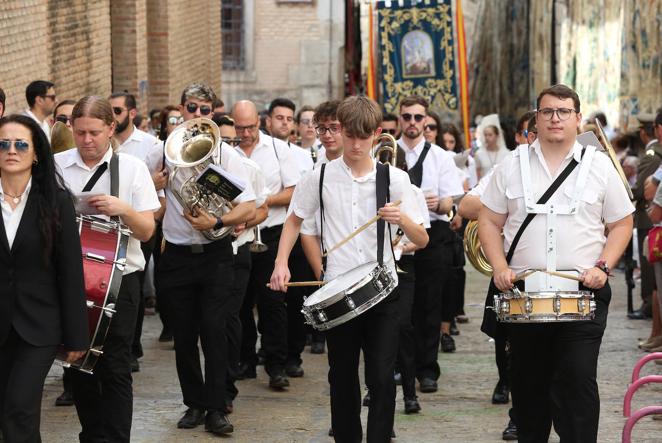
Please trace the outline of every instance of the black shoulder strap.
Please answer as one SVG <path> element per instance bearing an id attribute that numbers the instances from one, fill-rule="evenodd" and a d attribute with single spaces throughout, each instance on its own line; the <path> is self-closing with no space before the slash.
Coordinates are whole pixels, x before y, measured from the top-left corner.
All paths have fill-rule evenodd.
<path id="1" fill-rule="evenodd" d="M 323 183 L 325 171 L 326 163 L 321 165 L 319 187 L 320 216 L 320 241 L 322 252 L 322 276 L 326 269 L 327 260 L 326 253 L 327 251 L 324 245 L 323 233 L 324 221 L 324 215 L 323 192 Z"/>
<path id="2" fill-rule="evenodd" d="M 390 188 L 389 166 L 378 162 L 376 164 L 376 211 L 383 207 L 390 198 Z M 385 221 L 380 218 L 377 222 L 377 260 L 380 265 L 383 265 L 384 240 Z"/>
<path id="3" fill-rule="evenodd" d="M 574 157 L 571 161 L 540 198 L 537 202 L 537 204 L 542 204 L 546 203 L 560 186 L 566 179 L 578 164 Z M 529 213 L 518 230 L 506 256 L 507 263 L 510 263 L 515 251 L 517 245 L 523 233 L 526 228 L 537 214 L 535 213 Z M 585 149 L 582 152 L 582 158 L 584 153 Z"/>
<path id="4" fill-rule="evenodd" d="M 119 159 L 117 154 L 113 152 L 110 162 L 110 191 L 111 195 L 115 197 L 119 197 Z"/>
<path id="5" fill-rule="evenodd" d="M 423 163 L 431 147 L 430 142 L 426 141 L 423 150 L 416 163 L 408 172 L 410 179 L 411 183 L 419 187 L 421 186 L 423 173 Z"/>
<path id="6" fill-rule="evenodd" d="M 272 144 L 277 161 L 281 161 L 280 160 L 275 144 L 275 137 L 272 136 Z"/>
<path id="7" fill-rule="evenodd" d="M 81 192 L 88 192 L 92 189 L 99 179 L 102 174 L 107 170 L 108 166 L 108 162 L 104 162 L 103 164 L 99 165 L 95 172 L 90 178 L 83 188 Z"/>

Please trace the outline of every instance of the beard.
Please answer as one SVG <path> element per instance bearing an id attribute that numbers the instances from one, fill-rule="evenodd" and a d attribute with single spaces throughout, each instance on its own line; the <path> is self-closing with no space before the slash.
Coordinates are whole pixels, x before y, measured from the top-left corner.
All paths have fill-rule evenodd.
<path id="1" fill-rule="evenodd" d="M 123 121 L 119 122 L 117 122 L 116 132 L 121 133 L 126 130 L 129 125 L 130 121 L 130 119 L 128 115 L 127 115 L 125 119 Z"/>

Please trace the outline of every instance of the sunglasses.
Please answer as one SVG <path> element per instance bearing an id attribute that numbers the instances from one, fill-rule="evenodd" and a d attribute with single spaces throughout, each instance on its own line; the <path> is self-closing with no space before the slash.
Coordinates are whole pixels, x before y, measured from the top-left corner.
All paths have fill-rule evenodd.
<path id="1" fill-rule="evenodd" d="M 30 145 L 27 140 L 20 139 L 12 140 L 6 139 L 2 139 L 0 142 L 0 151 L 5 151 L 5 152 L 9 151 L 12 145 L 13 144 L 17 152 L 25 152 L 29 150 Z"/>
<path id="2" fill-rule="evenodd" d="M 423 121 L 423 119 L 427 116 L 420 114 L 412 114 L 406 113 L 401 115 L 401 117 L 404 121 L 409 122 L 413 118 L 417 123 Z"/>
<path id="3" fill-rule="evenodd" d="M 179 117 L 174 116 L 170 116 L 167 120 L 167 123 L 171 125 L 177 125 L 183 123 L 184 120 L 183 117 L 179 116 Z"/>
<path id="4" fill-rule="evenodd" d="M 118 107 L 114 107 L 112 108 L 115 115 L 119 115 L 122 114 L 123 111 L 127 109 L 128 108 Z"/>
<path id="5" fill-rule="evenodd" d="M 49 98 L 54 101 L 56 100 L 56 96 L 55 94 L 51 94 L 49 95 L 42 95 L 41 97 L 45 98 Z"/>
<path id="6" fill-rule="evenodd" d="M 72 119 L 66 115 L 60 114 L 62 115 L 57 115 L 55 118 L 55 120 L 65 124 L 66 124 Z"/>
<path id="7" fill-rule="evenodd" d="M 397 130 L 392 128 L 390 129 L 386 129 L 382 128 L 382 133 L 387 133 L 391 135 L 395 135 L 397 131 Z"/>
<path id="8" fill-rule="evenodd" d="M 190 102 L 185 105 L 188 112 L 191 113 L 195 113 L 198 109 L 199 106 L 201 116 L 202 115 L 208 115 L 212 112 L 212 108 L 210 106 L 206 105 L 200 105 L 200 106 L 196 103 L 192 103 Z"/>
<path id="9" fill-rule="evenodd" d="M 424 128 L 426 130 L 432 131 L 436 131 L 438 128 L 439 127 L 435 124 L 428 124 L 430 125 L 425 125 Z"/>

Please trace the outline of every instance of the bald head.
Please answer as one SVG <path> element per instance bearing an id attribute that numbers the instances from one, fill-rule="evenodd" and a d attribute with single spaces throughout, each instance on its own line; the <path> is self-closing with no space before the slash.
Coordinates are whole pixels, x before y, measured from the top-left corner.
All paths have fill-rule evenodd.
<path id="1" fill-rule="evenodd" d="M 235 122 L 235 127 L 237 134 L 241 140 L 239 144 L 240 148 L 247 150 L 253 150 L 259 139 L 259 119 L 257 109 L 253 102 L 246 100 L 242 100 L 237 102 L 236 102 L 232 108 L 232 117 Z"/>

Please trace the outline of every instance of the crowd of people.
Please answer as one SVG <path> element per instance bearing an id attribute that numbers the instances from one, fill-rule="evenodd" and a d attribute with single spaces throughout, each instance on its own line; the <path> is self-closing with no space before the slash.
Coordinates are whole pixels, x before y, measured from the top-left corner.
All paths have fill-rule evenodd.
<path id="1" fill-rule="evenodd" d="M 131 230 L 121 286 L 103 353 L 92 374 L 67 368 L 57 406 L 75 405 L 81 427 L 80 442 L 130 441 L 133 405 L 132 372 L 140 370 L 142 324 L 145 311 L 155 303 L 162 325 L 159 342 L 174 342 L 177 374 L 186 411 L 175 425 L 186 430 L 201 426 L 219 436 L 234 432 L 230 419 L 242 380 L 256 379 L 258 366 L 263 365 L 271 389 L 280 393 L 306 374 L 301 356 L 307 345 L 314 354 L 328 353 L 331 400 L 331 435 L 340 442 L 361 441 L 359 366 L 360 351 L 364 358 L 369 441 L 386 442 L 394 435 L 395 385 L 402 385 L 405 414 L 416 414 L 426 406 L 416 393 L 436 392 L 441 375 L 438 352 L 455 352 L 458 325 L 469 321 L 463 307 L 466 278 L 463 234 L 469 220 L 478 220 L 480 240 L 494 271 L 489 295 L 510 291 L 521 272 L 532 269 L 575 270 L 578 289 L 593 291 L 597 305 L 595 321 L 506 327 L 486 311 L 482 330 L 494 338 L 497 379 L 491 401 L 503 405 L 513 400 L 504 440 L 546 441 L 552 425 L 568 441 L 596 441 L 599 403 L 595 370 L 610 297 L 607 275 L 622 260 L 631 277 L 639 263 L 642 305 L 630 318 L 654 318 L 650 338 L 639 346 L 648 351 L 662 350 L 661 299 L 655 289 L 662 276 L 662 237 L 650 236 L 662 222 L 662 144 L 662 116 L 641 116 L 638 134 L 616 134 L 599 113 L 583 121 L 576 92 L 560 84 L 541 91 L 535 110 L 522 114 L 513 130 L 501 126 L 498 115 L 483 116 L 471 130 L 470 147 L 455 124 L 443 121 L 421 96 L 404 97 L 395 113 L 387 113 L 365 96 L 298 107 L 289 98 L 275 98 L 263 112 L 247 99 L 226 106 L 208 85 L 192 83 L 182 91 L 180 102 L 139 116 L 137 99 L 127 92 L 60 100 L 51 81 L 33 81 L 26 89 L 27 110 L 0 118 L 0 192 L 3 218 L 0 253 L 6 282 L 0 315 L 0 360 L 11 363 L 0 366 L 0 422 L 5 441 L 39 441 L 39 412 L 44 380 L 60 346 L 68 363 L 77 362 L 89 345 L 82 260 L 73 198 L 91 191 L 88 202 L 99 216 L 120 222 Z M 181 195 L 190 178 L 169 153 L 173 132 L 203 119 L 211 119 L 219 129 L 212 161 L 244 183 L 240 192 L 222 214 L 187 202 Z M 397 288 L 360 316 L 322 332 L 305 324 L 301 308 L 317 286 L 288 286 L 291 282 L 331 281 L 364 264 L 376 262 L 391 274 Z M 579 131 L 596 130 L 595 118 L 602 121 L 635 195 L 635 211 L 609 159 L 575 140 Z M 53 155 L 49 144 L 53 122 L 61 122 L 72 132 L 74 145 Z M 566 355 L 530 355 L 532 341 L 565 346 Z M 551 188 L 551 202 L 571 205 L 575 210 L 551 218 L 543 193 Z M 381 220 L 337 249 L 329 251 L 376 214 Z M 553 254 L 538 251 L 548 223 L 560 233 L 547 239 Z M 571 237 L 564 225 L 575 223 L 577 216 L 585 227 L 585 238 Z M 539 218 L 530 215 L 528 199 L 538 200 Z M 574 383 L 559 386 L 558 373 L 569 374 Z M 535 292 L 535 282 L 528 280 L 518 289 Z M 4 112 L 5 94 L 0 89 L 0 117 Z M 634 211 L 636 241 L 630 241 Z M 582 194 L 580 178 L 591 185 Z M 531 371 L 545 375 L 533 381 Z"/>

